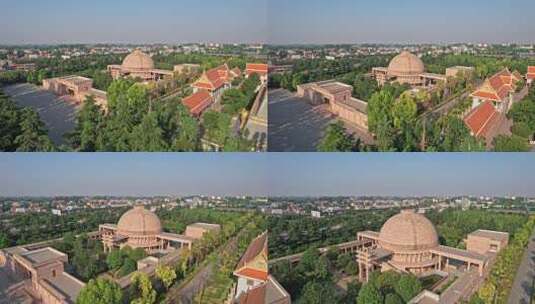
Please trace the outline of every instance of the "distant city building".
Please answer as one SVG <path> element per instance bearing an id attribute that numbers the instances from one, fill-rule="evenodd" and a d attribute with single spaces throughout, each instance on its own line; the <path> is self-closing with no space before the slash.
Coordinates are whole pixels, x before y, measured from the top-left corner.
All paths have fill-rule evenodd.
<path id="1" fill-rule="evenodd" d="M 319 211 L 311 211 L 311 216 L 315 218 L 321 218 L 321 212 Z"/>
<path id="2" fill-rule="evenodd" d="M 123 77 L 128 77 L 136 79 L 140 79 L 143 81 L 157 81 L 166 78 L 171 78 L 173 75 L 173 71 L 156 69 L 153 61 L 151 57 L 140 50 L 134 50 L 132 53 L 125 57 L 121 65 L 109 65 L 107 68 L 113 79 L 117 79 Z"/>
<path id="3" fill-rule="evenodd" d="M 191 73 L 199 71 L 201 68 L 199 64 L 178 64 L 180 65 L 175 65 L 173 70 L 178 73 L 181 74 L 187 73 Z"/>

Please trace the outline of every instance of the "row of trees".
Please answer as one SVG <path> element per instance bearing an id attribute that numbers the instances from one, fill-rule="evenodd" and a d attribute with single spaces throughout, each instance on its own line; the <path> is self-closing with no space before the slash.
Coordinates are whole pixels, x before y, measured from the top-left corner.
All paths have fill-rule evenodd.
<path id="1" fill-rule="evenodd" d="M 121 214 L 127 210 L 123 208 L 109 209 L 85 211 L 78 211 L 70 212 L 61 216 L 57 216 L 50 213 L 34 213 L 11 215 L 0 222 L 0 240 L 5 239 L 0 244 L 0 248 L 26 244 L 46 240 L 62 237 L 65 233 L 70 232 L 77 234 L 96 230 L 99 224 L 110 222 L 117 222 Z"/>
<path id="2" fill-rule="evenodd" d="M 484 303 L 488 304 L 495 303 L 507 303 L 509 294 L 510 294 L 516 273 L 520 264 L 525 250 L 530 240 L 535 227 L 535 217 L 532 216 L 521 228 L 517 230 L 507 247 L 502 250 L 498 255 L 490 273 L 485 282 L 476 295 L 475 294 L 469 303 Z"/>

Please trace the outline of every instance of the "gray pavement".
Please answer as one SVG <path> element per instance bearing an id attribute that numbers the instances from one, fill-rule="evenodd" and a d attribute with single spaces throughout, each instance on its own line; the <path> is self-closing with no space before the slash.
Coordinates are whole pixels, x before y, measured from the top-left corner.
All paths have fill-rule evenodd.
<path id="1" fill-rule="evenodd" d="M 66 143 L 62 135 L 70 132 L 74 129 L 77 109 L 77 105 L 69 102 L 65 99 L 31 84 L 17 84 L 8 86 L 2 88 L 5 94 L 11 96 L 14 102 L 19 105 L 25 107 L 30 107 L 37 111 L 41 119 L 45 124 L 48 130 L 49 136 L 56 146 Z"/>
<path id="2" fill-rule="evenodd" d="M 314 107 L 304 99 L 297 97 L 289 91 L 283 90 L 270 90 L 268 99 L 269 107 L 268 123 L 268 151 L 273 152 L 313 152 L 323 136 L 324 131 L 329 124 L 336 121 L 335 117 L 322 107 Z"/>
<path id="3" fill-rule="evenodd" d="M 535 279 L 535 231 L 531 237 L 528 245 L 525 251 L 520 265 L 517 271 L 513 285 L 508 300 L 508 304 L 529 304 L 535 290 L 533 288 L 533 283 Z"/>

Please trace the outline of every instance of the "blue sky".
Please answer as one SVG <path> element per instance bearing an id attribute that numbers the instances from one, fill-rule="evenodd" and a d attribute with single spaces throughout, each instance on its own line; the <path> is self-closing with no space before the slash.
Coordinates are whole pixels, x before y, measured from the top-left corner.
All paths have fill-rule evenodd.
<path id="1" fill-rule="evenodd" d="M 114 0 L 47 0 L 2 0 L 0 15 L 0 44 L 38 43 L 119 42 L 125 43 L 188 42 L 256 42 L 287 43 L 341 43 L 396 42 L 408 43 L 431 42 L 535 42 L 535 20 L 533 16 L 535 1 L 531 0 L 313 0 Z"/>
<path id="2" fill-rule="evenodd" d="M 111 42 L 136 43 L 181 42 L 265 42 L 267 30 L 266 26 L 267 0 L 151 0 L 82 0 L 18 0 L 14 1 L 2 0 L 0 12 L 0 44 L 36 43 Z"/>
<path id="3" fill-rule="evenodd" d="M 533 13 L 535 9 L 535 1 L 529 0 L 371 0 L 269 0 L 270 33 L 269 41 L 273 43 L 345 43 L 390 42 L 412 43 L 427 42 L 520 42 L 524 41 L 535 42 L 535 19 Z"/>
<path id="4" fill-rule="evenodd" d="M 119 153 L 52 153 L 48 154 L 30 153 L 0 154 L 0 196 L 25 195 L 184 195 L 196 194 L 217 195 L 284 195 L 307 196 L 330 195 L 397 195 L 401 196 L 422 195 L 524 195 L 535 196 L 535 154 L 509 154 L 487 153 L 463 154 L 450 153 L 442 154 L 404 154 L 400 153 L 386 154 L 258 153 L 238 153 L 222 154 L 200 153 L 183 154 Z"/>

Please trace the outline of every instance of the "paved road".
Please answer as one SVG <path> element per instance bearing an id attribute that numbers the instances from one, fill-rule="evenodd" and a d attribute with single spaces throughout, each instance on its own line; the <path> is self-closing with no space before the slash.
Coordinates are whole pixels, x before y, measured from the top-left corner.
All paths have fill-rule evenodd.
<path id="1" fill-rule="evenodd" d="M 49 135 L 54 144 L 58 146 L 65 143 L 63 135 L 70 132 L 74 129 L 76 116 L 77 106 L 64 100 L 64 99 L 31 84 L 17 84 L 3 87 L 3 91 L 8 95 L 11 96 L 15 103 L 21 106 L 28 107 L 35 109 L 48 129 Z"/>
<path id="2" fill-rule="evenodd" d="M 176 296 L 172 296 L 168 298 L 171 301 L 178 299 L 180 304 L 192 304 L 195 296 L 202 290 L 213 273 L 213 269 L 214 263 L 209 263 L 196 274 L 194 278 L 178 291 Z"/>
<path id="3" fill-rule="evenodd" d="M 462 300 L 468 298 L 474 292 L 474 288 L 477 288 L 477 281 L 483 279 L 479 277 L 477 269 L 472 269 L 471 271 L 462 273 L 455 281 L 454 283 L 443 292 L 440 298 L 440 304 L 449 304 L 458 303 Z"/>
<path id="4" fill-rule="evenodd" d="M 535 279 L 535 231 L 531 237 L 527 248 L 524 253 L 523 258 L 519 267 L 517 271 L 511 292 L 508 300 L 508 304 L 529 304 L 533 293 L 535 292 L 533 289 L 533 282 Z"/>
<path id="5" fill-rule="evenodd" d="M 298 98 L 288 91 L 284 90 L 271 90 L 268 95 L 269 112 L 268 117 L 268 151 L 279 152 L 314 152 L 324 133 L 324 131 L 328 125 L 337 120 L 327 111 L 321 107 L 315 107 L 302 98 Z"/>

